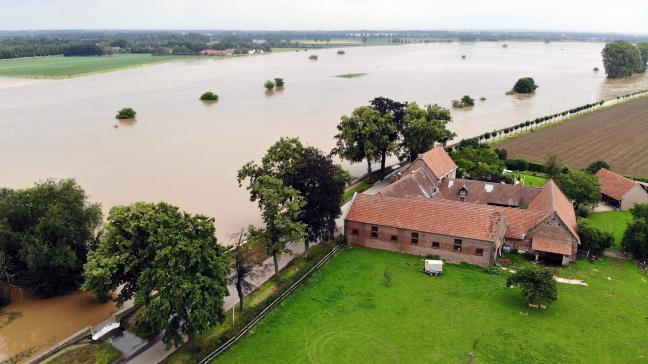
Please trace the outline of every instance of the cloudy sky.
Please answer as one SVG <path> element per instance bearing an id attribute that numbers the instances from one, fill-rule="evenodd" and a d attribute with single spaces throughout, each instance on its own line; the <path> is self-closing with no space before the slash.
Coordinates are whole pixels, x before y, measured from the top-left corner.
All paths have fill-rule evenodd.
<path id="1" fill-rule="evenodd" d="M 0 30 L 32 29 L 242 29 L 271 30 L 404 29 L 500 29 L 574 31 L 589 31 L 648 34 L 648 0 L 456 0 L 0 0 Z"/>

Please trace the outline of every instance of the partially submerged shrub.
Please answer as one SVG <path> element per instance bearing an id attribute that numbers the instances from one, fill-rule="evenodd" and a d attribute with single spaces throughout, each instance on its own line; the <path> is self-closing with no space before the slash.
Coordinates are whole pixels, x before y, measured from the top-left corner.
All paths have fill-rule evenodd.
<path id="1" fill-rule="evenodd" d="M 121 109 L 117 112 L 116 118 L 121 120 L 126 119 L 134 119 L 136 116 L 136 111 L 129 107 Z"/>

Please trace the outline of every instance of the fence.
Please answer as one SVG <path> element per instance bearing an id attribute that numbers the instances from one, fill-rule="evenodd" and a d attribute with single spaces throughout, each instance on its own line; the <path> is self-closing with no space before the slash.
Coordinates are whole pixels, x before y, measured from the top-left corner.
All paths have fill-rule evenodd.
<path id="1" fill-rule="evenodd" d="M 237 342 L 259 322 L 263 317 L 280 303 L 287 297 L 306 279 L 315 271 L 317 270 L 342 248 L 343 244 L 338 244 L 325 256 L 307 272 L 280 295 L 247 324 L 234 336 L 209 354 L 200 361 L 199 364 L 205 364 L 210 362 L 226 351 Z"/>

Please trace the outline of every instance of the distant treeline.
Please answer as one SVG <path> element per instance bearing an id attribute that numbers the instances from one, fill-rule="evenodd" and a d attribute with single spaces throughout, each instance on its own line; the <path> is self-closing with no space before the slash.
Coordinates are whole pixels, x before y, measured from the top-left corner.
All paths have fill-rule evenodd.
<path id="1" fill-rule="evenodd" d="M 225 31 L 197 30 L 189 32 L 175 31 L 93 31 L 60 30 L 56 31 L 0 31 L 0 58 L 14 58 L 65 54 L 72 55 L 102 55 L 116 52 L 133 53 L 149 53 L 158 55 L 171 54 L 196 54 L 203 49 L 235 49 L 241 54 L 250 49 L 260 49 L 267 51 L 274 47 L 290 48 L 295 47 L 304 47 L 303 40 L 312 40 L 327 42 L 333 39 L 343 39 L 356 38 L 364 43 L 374 40 L 390 43 L 426 42 L 435 41 L 460 41 L 464 42 L 481 41 L 593 41 L 608 42 L 621 37 L 632 42 L 648 40 L 646 36 L 592 33 L 515 32 L 497 31 L 368 31 L 364 30 L 330 31 Z"/>

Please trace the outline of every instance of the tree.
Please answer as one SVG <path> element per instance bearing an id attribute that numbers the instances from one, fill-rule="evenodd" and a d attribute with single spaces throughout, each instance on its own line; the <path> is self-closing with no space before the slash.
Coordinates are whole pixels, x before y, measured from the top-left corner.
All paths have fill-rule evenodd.
<path id="1" fill-rule="evenodd" d="M 139 202 L 129 206 L 117 206 L 110 210 L 105 234 L 97 247 L 90 252 L 84 270 L 85 282 L 83 288 L 101 295 L 107 291 L 121 288 L 117 296 L 118 305 L 132 298 L 139 304 L 143 305 L 144 316 L 153 329 L 164 331 L 163 339 L 167 346 L 183 344 L 182 334 L 187 335 L 189 348 L 195 352 L 195 335 L 224 321 L 223 299 L 228 293 L 229 259 L 224 248 L 217 243 L 213 219 L 200 215 L 191 215 L 165 202 L 155 204 Z"/>
<path id="2" fill-rule="evenodd" d="M 341 215 L 340 204 L 346 186 L 350 181 L 350 175 L 339 166 L 333 163 L 332 159 L 313 147 L 306 147 L 296 138 L 282 138 L 268 149 L 259 166 L 252 161 L 242 167 L 238 176 L 239 182 L 247 178 L 253 183 L 262 175 L 268 175 L 282 180 L 284 185 L 296 189 L 305 202 L 298 219 L 306 225 L 305 246 L 305 255 L 308 257 L 309 243 L 331 237 L 335 226 L 335 219 Z"/>
<path id="3" fill-rule="evenodd" d="M 233 235 L 232 239 L 236 241 L 231 253 L 233 262 L 232 263 L 234 273 L 230 278 L 229 282 L 235 286 L 239 299 L 239 308 L 240 312 L 244 312 L 244 302 L 245 294 L 252 291 L 255 287 L 249 280 L 258 278 L 260 273 L 264 271 L 267 267 L 263 266 L 264 255 L 259 252 L 256 246 L 250 243 L 245 243 L 246 236 L 244 228 L 241 232 Z"/>
<path id="4" fill-rule="evenodd" d="M 427 105 L 425 109 L 420 108 L 417 103 L 413 102 L 407 105 L 405 112 L 401 146 L 402 152 L 401 160 L 409 159 L 411 163 L 417 158 L 419 154 L 427 151 L 433 148 L 437 142 L 444 145 L 457 134 L 447 129 L 447 124 L 451 122 L 452 118 L 449 110 L 437 105 Z"/>
<path id="5" fill-rule="evenodd" d="M 494 150 L 488 147 L 482 147 L 478 148 L 470 147 L 460 149 L 451 156 L 464 175 L 472 179 L 483 180 L 489 180 L 501 175 L 504 169 L 505 165 Z"/>
<path id="6" fill-rule="evenodd" d="M 519 286 L 522 292 L 523 297 L 531 304 L 548 305 L 557 300 L 557 286 L 551 271 L 545 268 L 538 266 L 522 267 L 515 273 L 507 278 L 506 283 L 507 287 Z"/>
<path id="7" fill-rule="evenodd" d="M 549 177 L 553 179 L 555 179 L 560 175 L 562 168 L 563 170 L 563 166 L 559 161 L 557 155 L 553 154 L 548 157 L 548 158 L 545 164 L 546 166 L 546 171 Z"/>
<path id="8" fill-rule="evenodd" d="M 280 281 L 280 274 L 278 260 L 279 255 L 288 251 L 287 244 L 304 238 L 306 230 L 306 225 L 298 220 L 305 202 L 297 190 L 284 185 L 280 179 L 269 175 L 262 175 L 249 185 L 250 195 L 256 197 L 252 201 L 257 201 L 262 213 L 262 218 L 265 224 L 265 228 L 259 228 L 252 226 L 248 226 L 248 241 L 254 244 L 259 244 L 265 247 L 266 253 L 272 256 L 275 270 L 275 280 Z"/>
<path id="9" fill-rule="evenodd" d="M 513 88 L 513 91 L 517 93 L 529 94 L 535 92 L 535 91 L 539 86 L 535 84 L 535 82 L 533 78 L 529 77 L 519 78 L 518 80 L 515 84 Z"/>
<path id="10" fill-rule="evenodd" d="M 133 119 L 137 116 L 135 115 L 137 114 L 135 110 L 129 107 L 119 110 L 116 116 L 117 119 Z"/>
<path id="11" fill-rule="evenodd" d="M 104 54 L 104 50 L 96 44 L 88 43 L 82 44 L 74 44 L 69 46 L 64 49 L 63 54 L 65 56 L 100 56 Z"/>
<path id="12" fill-rule="evenodd" d="M 14 275 L 17 284 L 29 289 L 41 297 L 48 297 L 78 289 L 82 281 L 82 267 L 86 260 L 87 246 L 92 245 L 97 236 L 101 222 L 101 210 L 99 205 L 90 203 L 83 189 L 73 180 L 49 180 L 23 190 L 0 189 L 0 251 L 5 252 L 9 275 Z"/>
<path id="13" fill-rule="evenodd" d="M 274 84 L 276 83 L 271 80 L 267 80 L 264 84 L 264 88 L 265 87 L 267 91 L 273 91 L 276 85 Z"/>
<path id="14" fill-rule="evenodd" d="M 274 83 L 277 89 L 278 88 L 284 88 L 285 83 L 283 78 L 274 78 Z"/>
<path id="15" fill-rule="evenodd" d="M 12 278 L 12 273 L 11 275 L 12 268 L 9 258 L 5 252 L 0 250 L 0 283 L 8 286 Z M 9 293 L 4 290 L 3 286 L 0 286 L 0 307 L 7 306 L 10 302 L 10 297 Z"/>
<path id="16" fill-rule="evenodd" d="M 460 100 L 452 100 L 452 106 L 456 108 L 472 107 L 475 103 L 475 100 L 468 95 L 464 95 Z"/>
<path id="17" fill-rule="evenodd" d="M 590 253 L 600 257 L 604 250 L 608 248 L 614 244 L 614 236 L 610 233 L 599 229 L 590 223 L 589 220 L 579 219 L 577 228 L 581 242 L 581 248 L 588 251 L 588 257 Z"/>
<path id="18" fill-rule="evenodd" d="M 585 169 L 592 174 L 596 174 L 601 168 L 610 169 L 610 167 L 608 163 L 604 161 L 599 160 L 592 163 Z"/>
<path id="19" fill-rule="evenodd" d="M 219 96 L 216 94 L 210 91 L 203 93 L 200 98 L 200 100 L 205 101 L 217 101 L 219 100 Z"/>
<path id="20" fill-rule="evenodd" d="M 378 151 L 380 155 L 381 165 L 381 172 L 384 173 L 387 157 L 396 151 L 396 143 L 399 138 L 404 128 L 405 110 L 407 103 L 403 103 L 384 97 L 377 97 L 370 101 L 371 107 L 380 113 L 381 116 L 391 119 L 392 127 L 387 124 L 382 124 L 382 127 L 389 130 L 383 130 L 383 132 L 387 133 L 387 141 L 381 144 Z"/>
<path id="21" fill-rule="evenodd" d="M 631 253 L 635 259 L 644 260 L 648 258 L 648 204 L 637 204 L 630 210 L 633 216 L 633 220 L 629 224 L 624 234 L 622 244 L 625 250 Z"/>
<path id="22" fill-rule="evenodd" d="M 382 116 L 380 112 L 370 107 L 364 106 L 355 109 L 351 116 L 343 116 L 340 123 L 337 127 L 339 133 L 334 137 L 337 141 L 337 146 L 332 153 L 338 155 L 343 159 L 350 161 L 352 163 L 367 159 L 367 170 L 369 175 L 371 175 L 371 162 L 381 159 L 381 150 L 386 150 L 393 152 L 397 147 L 396 142 L 391 140 L 390 135 L 396 131 L 396 128 L 392 121 L 393 117 L 389 114 Z"/>
<path id="23" fill-rule="evenodd" d="M 648 42 L 642 42 L 637 44 L 637 47 L 640 53 L 641 58 L 642 62 L 642 67 L 640 71 L 641 72 L 645 72 L 648 66 Z"/>
<path id="24" fill-rule="evenodd" d="M 601 198 L 601 194 L 600 185 L 597 177 L 588 172 L 582 171 L 568 171 L 570 172 L 560 174 L 556 181 L 562 192 L 570 199 L 574 201 L 574 206 L 578 209 L 580 205 L 595 206 Z"/>
<path id="25" fill-rule="evenodd" d="M 608 78 L 619 78 L 628 77 L 634 74 L 645 70 L 645 62 L 642 62 L 642 56 L 636 45 L 624 40 L 618 40 L 607 44 L 602 51 L 603 62 Z"/>

